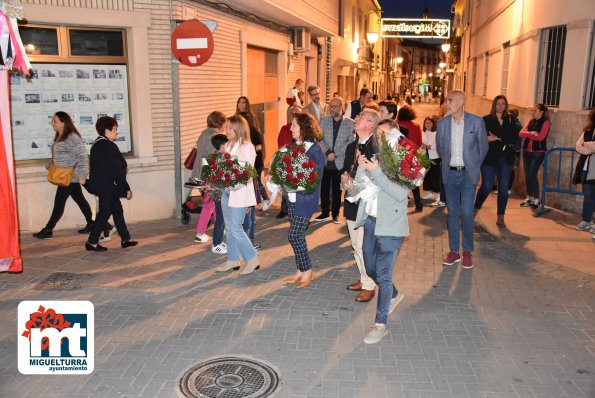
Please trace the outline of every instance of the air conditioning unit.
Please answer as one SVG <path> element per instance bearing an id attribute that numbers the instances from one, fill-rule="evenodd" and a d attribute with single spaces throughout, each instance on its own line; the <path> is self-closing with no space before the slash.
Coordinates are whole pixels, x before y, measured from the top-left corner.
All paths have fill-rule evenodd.
<path id="1" fill-rule="evenodd" d="M 291 41 L 293 45 L 293 51 L 298 52 L 308 51 L 310 48 L 310 34 L 309 30 L 305 27 L 291 27 Z"/>

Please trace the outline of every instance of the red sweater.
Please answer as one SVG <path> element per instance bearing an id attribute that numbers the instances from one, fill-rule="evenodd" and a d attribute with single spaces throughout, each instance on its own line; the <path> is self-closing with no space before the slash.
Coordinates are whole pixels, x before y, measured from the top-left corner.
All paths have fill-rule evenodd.
<path id="1" fill-rule="evenodd" d="M 281 127 L 278 137 L 278 148 L 291 144 L 293 141 L 292 134 L 290 129 L 291 127 L 291 123 L 289 123 Z"/>
<path id="2" fill-rule="evenodd" d="M 400 121 L 402 122 L 398 122 L 398 124 L 403 126 L 408 129 L 408 139 L 415 143 L 416 144 L 418 148 L 422 145 L 422 134 L 420 125 L 412 121 Z"/>

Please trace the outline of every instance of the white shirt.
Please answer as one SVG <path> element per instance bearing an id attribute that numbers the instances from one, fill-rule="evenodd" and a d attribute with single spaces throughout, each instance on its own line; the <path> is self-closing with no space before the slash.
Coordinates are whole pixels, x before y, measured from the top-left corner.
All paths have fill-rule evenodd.
<path id="1" fill-rule="evenodd" d="M 316 102 L 312 102 L 314 108 L 316 113 L 317 119 L 319 122 L 321 117 L 320 112 L 320 104 L 314 103 Z"/>
<path id="2" fill-rule="evenodd" d="M 450 166 L 457 167 L 465 167 L 463 156 L 463 148 L 464 126 L 464 118 L 462 116 L 459 124 L 455 123 L 454 117 L 451 118 L 451 151 Z"/>
<path id="3" fill-rule="evenodd" d="M 430 147 L 430 149 L 428 149 L 428 154 L 430 159 L 436 159 L 440 157 L 436 149 L 436 136 L 437 132 L 435 131 L 427 131 L 427 130 L 423 132 L 422 139 L 423 144 Z"/>

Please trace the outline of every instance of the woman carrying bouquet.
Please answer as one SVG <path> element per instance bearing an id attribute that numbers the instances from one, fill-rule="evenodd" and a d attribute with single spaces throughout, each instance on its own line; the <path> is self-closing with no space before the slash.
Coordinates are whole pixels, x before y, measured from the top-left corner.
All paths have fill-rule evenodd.
<path id="1" fill-rule="evenodd" d="M 297 288 L 303 288 L 309 285 L 315 278 L 305 236 L 311 216 L 317 211 L 320 197 L 320 180 L 318 177 L 316 189 L 309 193 L 305 191 L 287 192 L 288 213 L 290 224 L 288 239 L 293 249 L 296 258 L 297 272 L 283 281 L 287 283 L 298 283 Z M 325 163 L 325 156 L 318 141 L 323 138 L 318 124 L 313 117 L 305 113 L 298 113 L 293 115 L 291 130 L 294 141 L 305 146 L 306 155 L 314 164 L 314 169 L 318 176 L 322 175 Z"/>
<path id="2" fill-rule="evenodd" d="M 246 265 L 239 274 L 243 275 L 251 273 L 260 267 L 258 256 L 256 251 L 242 226 L 248 207 L 256 205 L 256 198 L 253 184 L 250 179 L 246 184 L 232 190 L 226 189 L 222 192 L 221 202 L 227 235 L 227 262 L 215 270 L 219 272 L 224 272 L 233 269 L 237 271 L 240 267 L 240 259 L 246 260 Z M 253 166 L 256 156 L 256 151 L 250 141 L 248 122 L 241 116 L 235 115 L 228 118 L 226 125 L 226 134 L 229 140 L 225 147 L 225 152 L 230 154 L 234 158 L 241 162 L 245 162 Z"/>

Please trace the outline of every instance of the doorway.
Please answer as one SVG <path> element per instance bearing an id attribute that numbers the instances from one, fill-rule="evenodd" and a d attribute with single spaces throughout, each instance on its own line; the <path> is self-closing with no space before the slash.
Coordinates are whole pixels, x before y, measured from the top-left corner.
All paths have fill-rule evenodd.
<path id="1" fill-rule="evenodd" d="M 279 83 L 278 60 L 278 52 L 271 50 L 256 47 L 248 46 L 247 51 L 247 95 L 251 103 L 252 110 L 256 115 L 265 141 L 264 156 L 265 167 L 268 165 L 277 148 L 277 139 L 279 128 L 278 124 L 279 100 Z"/>

